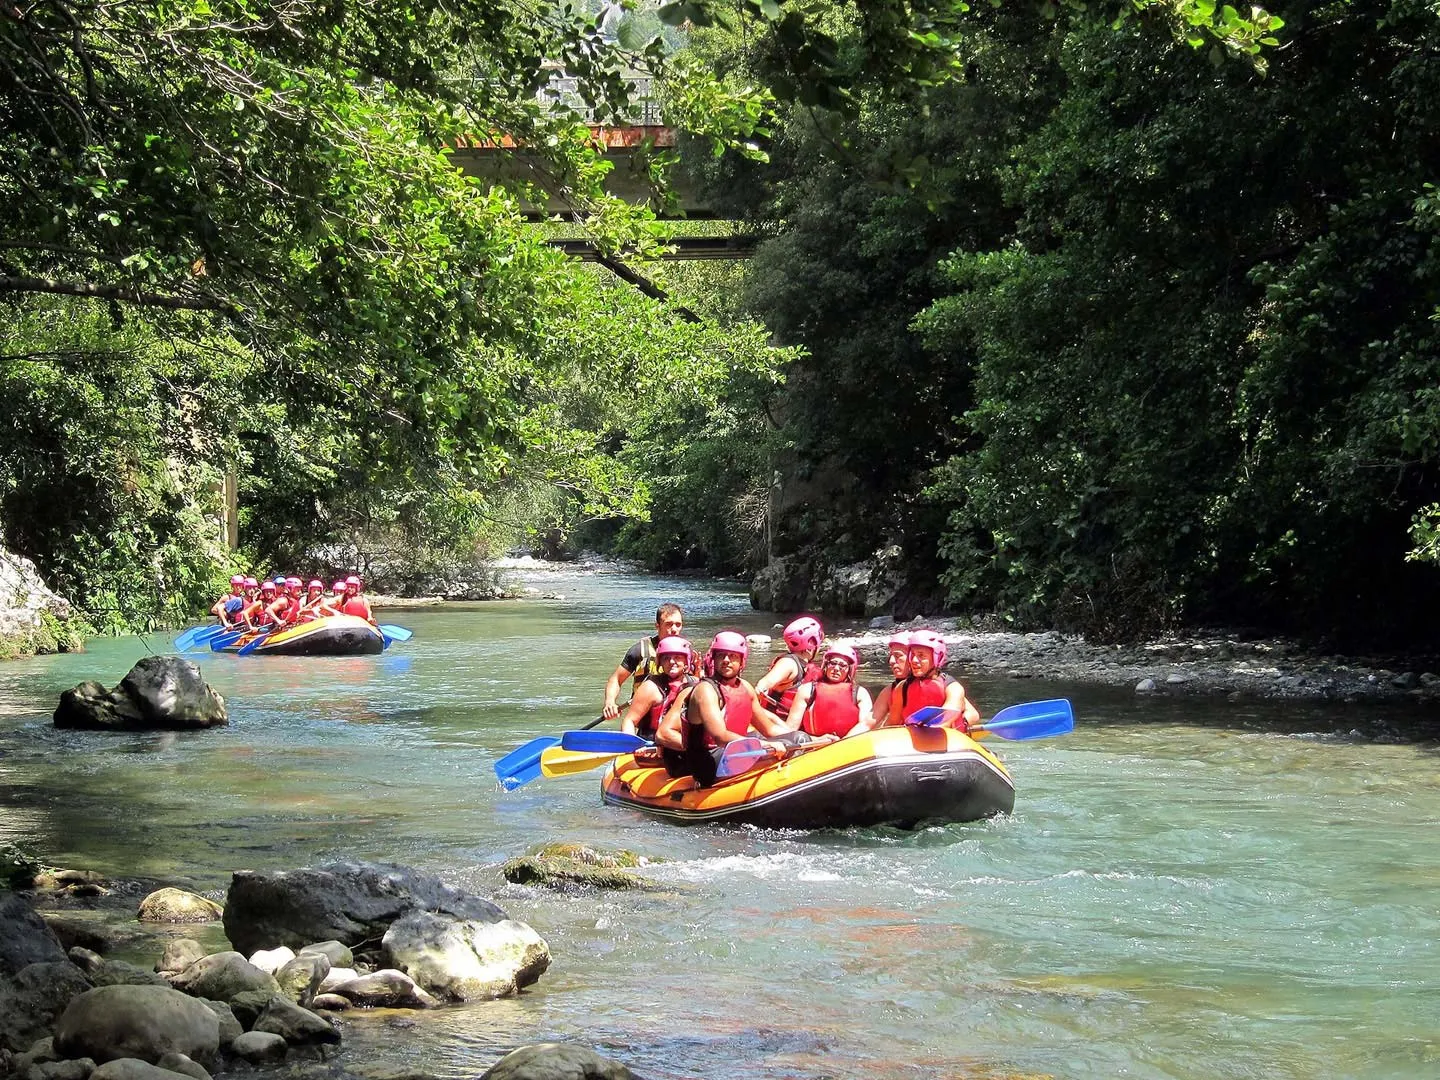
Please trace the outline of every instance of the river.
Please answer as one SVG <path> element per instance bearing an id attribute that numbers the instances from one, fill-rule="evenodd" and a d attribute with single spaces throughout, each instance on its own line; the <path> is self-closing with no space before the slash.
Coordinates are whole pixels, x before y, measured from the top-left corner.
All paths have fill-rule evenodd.
<path id="1" fill-rule="evenodd" d="M 537 583 L 566 597 L 381 613 L 415 632 L 380 658 L 201 658 L 205 677 L 230 701 L 231 725 L 203 733 L 116 736 L 54 730 L 48 716 L 62 690 L 87 677 L 113 685 L 139 655 L 168 649 L 166 638 L 95 640 L 87 653 L 0 665 L 0 841 L 23 839 L 51 863 L 223 890 L 235 868 L 287 868 L 345 857 L 413 864 L 494 899 L 548 939 L 555 961 L 538 985 L 517 999 L 413 1014 L 346 1015 L 345 1059 L 448 1078 L 474 1077 L 515 1044 L 552 1039 L 583 1040 L 653 1080 L 930 1077 L 1405 1078 L 1440 1075 L 1440 787 L 1436 745 L 1358 735 L 1368 718 L 1343 706 L 1139 699 L 1128 693 L 1026 680 L 976 679 L 969 689 L 987 713 L 1015 701 L 1071 696 L 1078 731 L 1063 738 L 997 744 L 1017 780 L 1015 813 L 984 824 L 803 834 L 661 824 L 600 803 L 597 772 L 498 790 L 492 763 L 519 743 L 594 719 L 604 679 L 665 599 L 681 601 L 697 644 L 723 624 L 768 633 L 771 617 L 754 614 L 733 585 L 560 571 Z M 504 883 L 498 864 L 553 839 L 627 848 L 662 861 L 644 871 L 673 891 L 569 897 Z"/>

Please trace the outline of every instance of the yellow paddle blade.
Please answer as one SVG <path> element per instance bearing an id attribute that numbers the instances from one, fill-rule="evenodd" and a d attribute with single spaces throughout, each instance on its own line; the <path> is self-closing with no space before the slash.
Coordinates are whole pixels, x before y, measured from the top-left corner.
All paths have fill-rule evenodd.
<path id="1" fill-rule="evenodd" d="M 552 777 L 588 771 L 606 765 L 619 754 L 607 753 L 568 751 L 560 747 L 551 747 L 542 752 L 540 760 L 542 774 L 547 777 Z"/>

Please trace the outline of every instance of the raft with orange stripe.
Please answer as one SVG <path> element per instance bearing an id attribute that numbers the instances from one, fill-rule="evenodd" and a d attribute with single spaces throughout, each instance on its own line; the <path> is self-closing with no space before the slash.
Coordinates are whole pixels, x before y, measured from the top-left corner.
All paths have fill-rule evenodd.
<path id="1" fill-rule="evenodd" d="M 847 738 L 699 789 L 693 778 L 671 778 L 664 768 L 638 763 L 633 755 L 618 757 L 602 778 L 602 796 L 605 804 L 627 807 L 667 821 L 682 824 L 716 822 L 799 829 L 863 827 L 888 824 L 909 828 L 925 822 L 966 822 L 1011 812 L 1015 798 L 1012 778 L 997 756 L 963 733 L 946 727 L 904 727 L 884 728 Z"/>
<path id="2" fill-rule="evenodd" d="M 383 635 L 377 626 L 358 616 L 339 614 L 314 619 L 270 633 L 249 655 L 355 655 L 380 654 L 384 648 Z M 257 636 L 257 632 L 242 637 L 219 651 L 235 653 Z"/>

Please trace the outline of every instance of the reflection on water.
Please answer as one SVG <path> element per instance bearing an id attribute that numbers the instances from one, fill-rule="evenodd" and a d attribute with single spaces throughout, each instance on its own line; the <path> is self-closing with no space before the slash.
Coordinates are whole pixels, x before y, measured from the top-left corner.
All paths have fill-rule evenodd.
<path id="1" fill-rule="evenodd" d="M 86 677 L 113 684 L 148 645 L 137 640 L 96 642 L 90 653 L 0 665 L 0 840 L 30 837 L 52 862 L 224 888 L 232 870 L 364 857 L 415 864 L 495 899 L 548 938 L 555 964 L 534 989 L 515 1000 L 415 1014 L 351 1014 L 335 1069 L 396 1067 L 470 1078 L 519 1042 L 570 1037 L 594 1044 L 650 1078 L 989 1077 L 1419 1077 L 1440 1066 L 1439 848 L 1427 841 L 1440 816 L 1435 743 L 1399 738 L 1401 713 L 1300 705 L 1144 699 L 1125 693 L 999 678 L 975 679 L 972 693 L 989 708 L 1068 693 L 1076 703 L 1080 729 L 1068 738 L 999 744 L 1018 782 L 1015 814 L 982 824 L 805 833 L 667 825 L 600 805 L 597 773 L 538 781 L 509 794 L 497 789 L 492 763 L 521 742 L 586 722 L 598 714 L 603 681 L 664 600 L 679 598 L 698 642 L 724 625 L 768 632 L 773 619 L 749 612 L 739 591 L 695 582 L 559 575 L 544 582 L 570 599 L 403 612 L 416 637 L 379 658 L 200 658 L 205 675 L 230 702 L 231 725 L 202 733 L 115 735 L 55 731 L 48 716 L 60 691 Z M 506 884 L 497 871 L 502 860 L 557 838 L 630 848 L 659 860 L 645 870 L 664 892 L 568 897 Z"/>

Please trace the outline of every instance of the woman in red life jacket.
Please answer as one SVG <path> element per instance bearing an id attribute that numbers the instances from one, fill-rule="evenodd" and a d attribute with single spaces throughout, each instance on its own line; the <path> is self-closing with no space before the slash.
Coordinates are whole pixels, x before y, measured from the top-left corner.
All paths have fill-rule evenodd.
<path id="1" fill-rule="evenodd" d="M 884 687 L 874 699 L 873 712 L 875 719 L 873 727 L 885 727 L 889 717 L 891 696 L 909 675 L 909 635 L 904 632 L 897 632 L 892 634 L 887 643 L 887 664 L 893 677 L 891 683 Z"/>
<path id="2" fill-rule="evenodd" d="M 294 624 L 298 617 L 302 602 L 301 591 L 302 581 L 296 577 L 284 578 L 284 592 L 280 593 L 277 588 L 277 597 L 266 610 L 274 625 L 279 629 Z"/>
<path id="3" fill-rule="evenodd" d="M 342 608 L 342 613 L 362 618 L 370 622 L 374 622 L 368 600 L 363 596 L 361 579 L 355 575 L 350 575 L 345 578 L 347 597 Z"/>
<path id="4" fill-rule="evenodd" d="M 847 645 L 832 645 L 823 654 L 820 681 L 803 684 L 797 691 L 787 721 L 787 727 L 807 734 L 812 742 L 832 742 L 851 734 L 869 730 L 873 724 L 872 704 L 868 691 L 854 681 L 859 659 L 854 649 Z"/>
<path id="5" fill-rule="evenodd" d="M 245 626 L 252 629 L 269 625 L 271 621 L 268 612 L 268 608 L 274 601 L 276 597 L 276 589 L 273 581 L 267 580 L 259 585 L 256 598 L 242 611 L 241 619 Z"/>
<path id="6" fill-rule="evenodd" d="M 309 621 L 335 612 L 329 608 L 325 598 L 323 582 L 318 579 L 311 579 L 306 586 L 306 593 L 299 614 L 299 621 Z"/>
<path id="7" fill-rule="evenodd" d="M 802 684 L 814 682 L 820 678 L 820 666 L 817 662 L 817 654 L 824 636 L 821 624 L 810 616 L 802 616 L 785 627 L 782 635 L 789 651 L 776 659 L 766 673 L 755 686 L 756 692 L 761 696 L 762 706 L 769 710 L 778 722 L 788 717 L 797 690 Z"/>
<path id="8" fill-rule="evenodd" d="M 670 709 L 662 719 L 657 741 L 662 747 L 683 751 L 683 772 L 672 771 L 672 775 L 692 774 L 702 787 L 714 783 L 720 756 L 726 743 L 747 737 L 752 725 L 765 737 L 786 734 L 786 729 L 761 704 L 754 687 L 740 676 L 749 653 L 743 633 L 722 630 L 713 640 L 703 665 L 704 675 L 689 693 L 683 706 Z M 787 749 L 780 742 L 769 741 L 766 746 L 775 756 L 783 756 Z"/>
<path id="9" fill-rule="evenodd" d="M 939 706 L 956 714 L 955 720 L 946 720 L 945 725 L 968 731 L 968 725 L 979 721 L 979 711 L 969 702 L 959 681 L 940 670 L 946 660 L 946 646 L 942 637 L 933 631 L 922 630 L 911 633 L 908 653 L 910 673 L 891 694 L 889 708 L 889 723 L 899 725 L 921 708 Z"/>
<path id="10" fill-rule="evenodd" d="M 684 769 L 684 748 L 672 736 L 672 747 L 660 741 L 660 725 L 663 716 L 695 686 L 698 680 L 689 672 L 694 660 L 694 650 L 686 638 L 661 638 L 655 648 L 655 658 L 660 666 L 660 674 L 652 675 L 635 687 L 635 693 L 621 718 L 621 730 L 627 734 L 635 734 L 660 745 L 660 759 L 672 776 L 688 776 Z"/>

